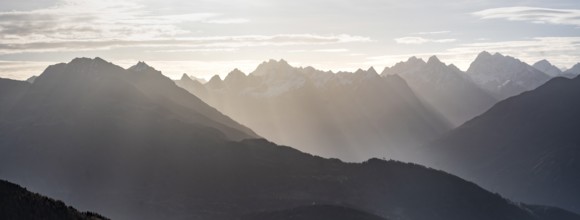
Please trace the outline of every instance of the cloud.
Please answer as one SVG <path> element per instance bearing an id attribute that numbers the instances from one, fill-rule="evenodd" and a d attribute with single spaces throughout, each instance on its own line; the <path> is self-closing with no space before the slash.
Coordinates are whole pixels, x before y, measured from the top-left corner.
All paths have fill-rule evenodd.
<path id="1" fill-rule="evenodd" d="M 19 80 L 24 80 L 34 75 L 39 75 L 42 71 L 44 69 L 48 66 L 54 64 L 54 62 L 29 61 L 0 61 L 0 72 L 4 78 L 9 78 Z"/>
<path id="2" fill-rule="evenodd" d="M 172 50 L 167 47 L 179 47 L 178 50 L 208 48 L 220 48 L 223 50 L 234 48 L 270 46 L 307 45 L 318 45 L 357 42 L 366 42 L 371 41 L 370 38 L 359 36 L 345 35 L 347 34 L 337 35 L 292 34 L 281 34 L 277 35 L 251 35 L 229 36 L 195 37 L 167 38 L 160 38 L 148 40 L 66 40 L 40 41 L 21 43 L 6 43 L 0 44 L 0 54 L 27 53 L 70 51 L 103 50 L 109 50 L 115 48 L 138 47 L 160 48 L 165 47 L 165 50 Z"/>
<path id="3" fill-rule="evenodd" d="M 192 22 L 221 25 L 222 24 L 237 24 L 249 22 L 246 18 L 229 18 L 219 13 L 206 12 L 182 14 L 152 14 L 141 5 L 134 2 L 113 0 L 61 0 L 56 6 L 40 9 L 24 11 L 10 11 L 0 12 L 0 54 L 29 53 L 76 51 L 108 50 L 116 48 L 128 47 L 163 48 L 164 52 L 175 51 L 189 52 L 230 51 L 244 47 L 325 44 L 356 42 L 368 42 L 370 38 L 345 34 L 337 35 L 290 34 L 192 37 L 192 33 L 183 27 Z"/>
<path id="4" fill-rule="evenodd" d="M 243 18 L 233 18 L 231 19 L 219 19 L 209 20 L 205 21 L 205 23 L 216 24 L 238 24 L 247 23 L 251 20 Z"/>
<path id="5" fill-rule="evenodd" d="M 446 34 L 451 33 L 451 31 L 433 31 L 429 32 L 420 32 L 414 33 L 417 35 L 431 35 Z"/>
<path id="6" fill-rule="evenodd" d="M 450 39 L 452 38 L 444 39 L 432 39 L 420 37 L 403 37 L 394 39 L 397 43 L 402 44 L 415 44 L 434 43 L 447 43 L 454 42 L 457 40 L 455 39 Z"/>
<path id="7" fill-rule="evenodd" d="M 318 53 L 343 53 L 348 52 L 351 50 L 344 48 L 332 48 L 330 49 L 322 49 L 306 50 L 302 49 L 296 50 L 291 50 L 288 52 L 295 53 L 309 53 L 313 52 Z"/>
<path id="8" fill-rule="evenodd" d="M 195 22 L 217 24 L 236 24 L 248 22 L 245 18 L 229 18 L 220 13 L 206 12 L 179 14 L 153 14 L 142 5 L 129 1 L 107 0 L 61 0 L 56 6 L 41 9 L 22 11 L 8 11 L 0 12 L 0 43 L 19 43 L 39 41 L 88 40 L 105 40 L 122 39 L 143 40 L 161 38 L 168 38 L 182 36 L 191 32 L 181 26 L 185 24 Z"/>
<path id="9" fill-rule="evenodd" d="M 503 7 L 501 8 L 493 8 L 475 12 L 472 14 L 483 19 L 504 19 L 512 21 L 527 21 L 539 24 L 548 24 L 569 25 L 580 26 L 580 10 L 574 9 L 554 9 L 550 8 L 528 7 Z"/>

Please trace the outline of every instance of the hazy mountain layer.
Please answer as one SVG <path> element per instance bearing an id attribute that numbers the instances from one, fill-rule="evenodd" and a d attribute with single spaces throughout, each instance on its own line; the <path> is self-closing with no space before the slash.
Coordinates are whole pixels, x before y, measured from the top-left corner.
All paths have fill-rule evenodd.
<path id="1" fill-rule="evenodd" d="M 383 76 L 394 75 L 400 75 L 409 85 L 418 96 L 431 106 L 455 126 L 459 126 L 466 121 L 484 112 L 498 101 L 477 85 L 463 72 L 453 65 L 448 66 L 443 63 L 436 57 L 432 56 L 427 62 L 412 56 L 407 62 L 401 62 L 390 68 L 386 68 L 382 73 Z"/>
<path id="2" fill-rule="evenodd" d="M 509 56 L 505 56 L 498 53 L 492 54 L 484 51 L 480 53 L 472 63 L 466 73 L 472 78 L 475 83 L 498 99 L 502 100 L 512 96 L 517 95 L 523 92 L 532 90 L 548 81 L 551 77 L 545 73 L 515 58 Z"/>
<path id="3" fill-rule="evenodd" d="M 492 191 L 496 191 L 513 199 L 538 204 L 553 205 L 580 212 L 580 159 L 580 137 L 578 133 L 580 126 L 580 77 L 575 79 L 555 78 L 537 89 L 508 99 L 499 103 L 482 115 L 459 127 L 432 144 L 423 161 L 432 160 L 436 167 L 441 168 L 473 181 Z"/>
<path id="4" fill-rule="evenodd" d="M 374 69 L 359 70 L 354 73 L 340 72 L 336 74 L 317 70 L 311 67 L 296 68 L 283 61 L 271 61 L 263 63 L 254 71 L 247 76 L 239 70 L 234 70 L 223 80 L 216 76 L 203 85 L 185 77 L 181 79 L 177 83 L 232 118 L 251 128 L 260 135 L 279 144 L 289 145 L 310 153 L 352 161 L 362 161 L 372 157 L 410 159 L 405 157 L 415 146 L 430 140 L 450 128 L 448 123 L 420 100 L 399 76 L 380 77 Z"/>
<path id="5" fill-rule="evenodd" d="M 534 220 L 565 216 L 569 219 L 580 219 L 576 215 L 557 209 L 544 207 L 532 209 L 506 200 L 458 177 L 417 165 L 375 159 L 359 164 L 320 158 L 262 140 L 231 141 L 227 133 L 233 131 L 216 121 L 207 120 L 202 124 L 197 119 L 210 117 L 193 111 L 194 119 L 187 117 L 177 106 L 189 106 L 178 99 L 163 96 L 161 91 L 172 88 L 170 83 L 144 80 L 147 76 L 154 77 L 138 65 L 128 72 L 101 60 L 80 59 L 50 67 L 27 89 L 0 121 L 0 176 L 83 209 L 91 209 L 115 219 L 234 219 L 248 214 L 290 209 L 313 204 L 324 204 L 348 207 L 390 219 L 428 220 L 481 219 L 513 219 Z"/>

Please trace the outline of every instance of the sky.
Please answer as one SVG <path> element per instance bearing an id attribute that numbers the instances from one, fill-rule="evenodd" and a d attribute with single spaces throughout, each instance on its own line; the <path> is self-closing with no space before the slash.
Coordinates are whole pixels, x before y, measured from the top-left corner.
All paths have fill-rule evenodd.
<path id="1" fill-rule="evenodd" d="M 76 57 L 99 57 L 125 67 L 144 61 L 175 80 L 184 73 L 202 78 L 209 78 L 216 74 L 224 76 L 236 67 L 249 74 L 261 62 L 271 59 L 285 59 L 293 66 L 312 66 L 321 70 L 348 71 L 374 66 L 378 70 L 415 56 L 425 59 L 432 55 L 438 56 L 443 62 L 452 63 L 465 71 L 478 53 L 484 50 L 513 56 L 531 64 L 545 58 L 559 67 L 570 67 L 580 61 L 580 2 L 576 0 L 453 0 L 443 1 L 421 0 L 296 0 L 289 1 L 268 0 L 55 0 L 0 0 L 0 78 L 24 79 L 39 74 L 49 65 L 69 61 Z"/>

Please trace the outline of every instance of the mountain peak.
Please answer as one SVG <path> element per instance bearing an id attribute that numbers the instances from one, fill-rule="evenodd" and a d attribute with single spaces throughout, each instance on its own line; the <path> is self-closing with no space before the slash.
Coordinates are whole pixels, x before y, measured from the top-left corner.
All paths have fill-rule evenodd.
<path id="1" fill-rule="evenodd" d="M 229 73 L 228 74 L 224 79 L 224 81 L 230 81 L 232 80 L 237 81 L 238 79 L 242 79 L 246 76 L 243 72 L 236 68 Z"/>
<path id="2" fill-rule="evenodd" d="M 492 54 L 487 51 L 483 51 L 479 53 L 476 59 L 481 58 L 488 58 L 492 57 Z"/>
<path id="3" fill-rule="evenodd" d="M 544 59 L 540 60 L 535 63 L 534 62 L 534 67 L 537 63 L 537 65 L 551 65 L 549 66 L 553 65 L 548 61 L 549 60 Z"/>
<path id="4" fill-rule="evenodd" d="M 235 68 L 235 69 L 229 72 L 228 75 L 234 74 L 236 75 L 243 74 L 245 75 L 242 71 L 237 68 Z"/>
<path id="5" fill-rule="evenodd" d="M 580 75 L 580 63 L 578 63 L 576 64 L 569 69 L 568 69 L 564 72 L 567 74 L 571 74 L 573 76 Z"/>
<path id="6" fill-rule="evenodd" d="M 254 75 L 262 76 L 270 74 L 284 74 L 290 72 L 295 68 L 291 66 L 284 59 L 280 59 L 279 61 L 272 59 L 268 60 L 270 61 L 265 61 L 260 64 L 251 74 Z"/>
<path id="7" fill-rule="evenodd" d="M 220 76 L 216 74 L 216 75 L 213 76 L 209 81 L 209 82 L 216 81 L 222 81 Z"/>
<path id="8" fill-rule="evenodd" d="M 536 68 L 536 69 L 541 71 L 553 77 L 561 76 L 562 75 L 562 71 L 557 67 L 553 65 L 548 61 L 545 59 L 543 59 L 533 64 L 532 67 Z"/>
<path id="9" fill-rule="evenodd" d="M 417 56 L 412 56 L 411 58 L 410 56 L 406 62 L 401 62 L 403 63 L 414 64 L 412 65 L 417 64 L 423 64 L 426 62 L 423 59 L 419 58 L 415 57 Z"/>
<path id="10" fill-rule="evenodd" d="M 134 65 L 127 69 L 137 72 L 140 72 L 152 70 L 156 71 L 155 69 L 147 64 L 143 61 L 139 61 L 138 63 Z"/>
<path id="11" fill-rule="evenodd" d="M 429 63 L 434 64 L 432 63 L 442 64 L 442 63 L 438 58 L 438 57 L 434 55 L 429 58 L 427 63 Z"/>
<path id="12" fill-rule="evenodd" d="M 367 71 L 370 75 L 371 74 L 378 75 L 377 71 L 374 69 L 375 68 L 371 66 Z"/>
<path id="13" fill-rule="evenodd" d="M 185 73 L 184 72 L 180 80 L 183 81 L 193 81 L 193 79 L 192 79 Z"/>

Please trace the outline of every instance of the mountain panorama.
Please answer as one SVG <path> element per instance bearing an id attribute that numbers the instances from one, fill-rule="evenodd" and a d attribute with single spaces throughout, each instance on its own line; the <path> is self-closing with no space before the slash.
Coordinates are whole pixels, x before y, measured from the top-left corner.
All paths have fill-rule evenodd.
<path id="1" fill-rule="evenodd" d="M 216 75 L 206 83 L 185 74 L 175 82 L 142 61 L 126 69 L 99 58 L 79 58 L 47 67 L 42 74 L 26 81 L 0 79 L 0 178 L 10 182 L 0 182 L 0 217 L 8 219 L 256 219 L 386 219 L 417 220 L 490 219 L 521 220 L 580 219 L 580 162 L 580 138 L 574 133 L 580 129 L 580 79 L 573 69 L 558 72 L 546 59 L 530 66 L 514 57 L 481 52 L 466 72 L 433 56 L 426 60 L 413 57 L 378 72 L 372 67 L 351 72 L 322 71 L 311 67 L 294 67 L 284 60 L 267 60 L 247 75 L 236 68 L 223 79 Z"/>

